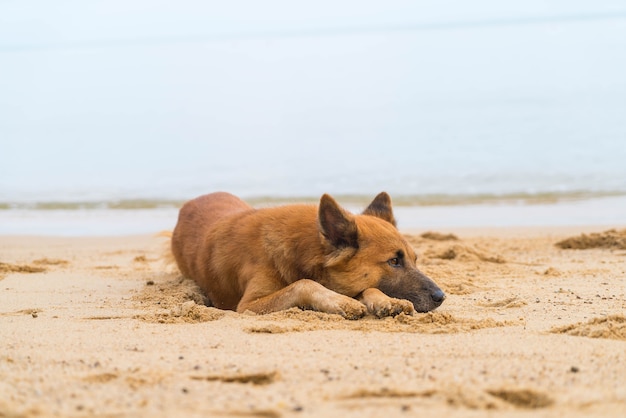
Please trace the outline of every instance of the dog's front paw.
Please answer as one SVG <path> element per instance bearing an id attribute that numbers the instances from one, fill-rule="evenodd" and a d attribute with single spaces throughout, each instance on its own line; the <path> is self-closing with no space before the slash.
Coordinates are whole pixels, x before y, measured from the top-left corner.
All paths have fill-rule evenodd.
<path id="1" fill-rule="evenodd" d="M 413 303 L 407 300 L 388 297 L 377 289 L 368 289 L 363 292 L 360 299 L 365 305 L 369 313 L 379 318 L 391 316 L 395 316 L 401 313 L 412 315 L 415 313 Z"/>
<path id="2" fill-rule="evenodd" d="M 414 314 L 415 312 L 413 305 L 410 301 L 406 300 L 392 298 L 388 298 L 387 300 L 375 302 L 368 306 L 368 311 L 373 315 L 380 318 L 391 316 L 395 316 L 401 313 L 404 313 L 410 315 Z"/>
<path id="3" fill-rule="evenodd" d="M 346 298 L 348 299 L 345 304 L 340 305 L 341 310 L 340 314 L 346 319 L 355 320 L 361 318 L 367 314 L 367 309 L 365 305 L 358 301 L 351 298 Z"/>
<path id="4" fill-rule="evenodd" d="M 331 297 L 327 297 L 315 304 L 314 309 L 327 313 L 338 314 L 347 319 L 353 320 L 361 318 L 367 314 L 367 309 L 365 305 L 357 300 L 340 294 L 336 294 Z"/>
<path id="5" fill-rule="evenodd" d="M 401 313 L 407 314 L 408 315 L 412 315 L 416 313 L 413 303 L 407 300 L 403 299 L 390 298 L 391 308 L 388 316 L 395 316 Z"/>

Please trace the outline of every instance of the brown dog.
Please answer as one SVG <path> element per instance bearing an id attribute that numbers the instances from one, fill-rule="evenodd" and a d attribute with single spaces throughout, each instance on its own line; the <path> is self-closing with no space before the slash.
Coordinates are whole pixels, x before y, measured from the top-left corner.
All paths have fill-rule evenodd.
<path id="1" fill-rule="evenodd" d="M 258 313 L 267 313 L 295 307 L 339 314 L 350 319 L 362 317 L 368 312 L 380 317 L 403 313 L 425 312 L 435 309 L 443 302 L 445 295 L 434 282 L 416 268 L 416 254 L 397 229 L 389 195 L 381 192 L 361 215 L 353 215 L 344 210 L 329 195 L 323 195 L 318 208 L 312 205 L 290 205 L 272 208 L 255 209 L 231 194 L 219 192 L 202 196 L 188 202 L 181 208 L 178 221 L 172 237 L 172 252 L 182 274 L 196 281 L 215 307 L 243 312 L 249 310 Z"/>

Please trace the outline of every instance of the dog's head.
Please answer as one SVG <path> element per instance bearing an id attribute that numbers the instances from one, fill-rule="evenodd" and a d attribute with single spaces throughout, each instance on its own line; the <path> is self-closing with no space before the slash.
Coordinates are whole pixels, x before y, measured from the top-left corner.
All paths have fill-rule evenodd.
<path id="1" fill-rule="evenodd" d="M 332 197 L 325 195 L 321 198 L 318 214 L 318 222 L 323 241 L 327 249 L 326 268 L 329 273 L 329 281 L 323 284 L 333 290 L 354 297 L 368 288 L 378 288 L 388 296 L 411 301 L 418 312 L 427 312 L 439 307 L 445 298 L 444 292 L 429 278 L 418 270 L 416 266 L 417 257 L 412 247 L 397 230 L 390 197 L 383 191 L 371 203 L 361 215 L 354 215 L 342 209 Z"/>

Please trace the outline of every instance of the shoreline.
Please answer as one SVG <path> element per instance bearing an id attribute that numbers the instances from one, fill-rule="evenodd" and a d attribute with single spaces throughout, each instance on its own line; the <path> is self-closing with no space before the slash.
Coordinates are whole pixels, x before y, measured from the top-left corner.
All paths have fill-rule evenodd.
<path id="1" fill-rule="evenodd" d="M 486 237 L 513 238 L 528 237 L 533 238 L 544 237 L 560 237 L 583 234 L 600 233 L 610 230 L 619 230 L 626 229 L 626 224 L 598 224 L 595 225 L 518 226 L 487 226 L 441 227 L 399 228 L 402 234 L 408 236 L 415 236 L 431 232 L 446 234 L 453 234 L 461 238 L 475 238 Z M 91 241 L 110 241 L 114 242 L 121 239 L 133 241 L 152 240 L 150 239 L 162 240 L 166 239 L 160 234 L 170 231 L 174 228 L 150 232 L 113 234 L 73 235 L 21 234 L 0 234 L 0 240 L 11 240 L 17 242 L 45 241 L 54 242 Z"/>
<path id="2" fill-rule="evenodd" d="M 626 225 L 626 196 L 600 198 L 578 201 L 565 201 L 547 204 L 490 204 L 427 206 L 395 206 L 394 210 L 400 230 L 411 231 L 439 228 L 485 228 L 504 227 L 508 228 L 558 226 L 558 227 L 579 226 L 618 227 Z M 172 230 L 175 226 L 178 214 L 178 208 L 156 208 L 152 209 L 66 209 L 44 210 L 14 209 L 0 210 L 0 235 L 89 236 L 112 236 L 156 233 L 163 230 Z M 365 207 L 339 201 L 347 209 L 352 212 L 359 212 Z"/>
<path id="3" fill-rule="evenodd" d="M 572 191 L 542 192 L 484 193 L 466 194 L 462 193 L 448 194 L 439 193 L 433 194 L 405 194 L 393 193 L 393 202 L 395 207 L 461 206 L 486 205 L 523 205 L 554 204 L 570 202 L 580 202 L 589 200 L 609 198 L 626 198 L 626 191 L 596 191 L 574 190 Z M 187 201 L 203 193 L 185 198 L 129 197 L 105 198 L 55 200 L 49 199 L 8 199 L 0 200 L 0 210 L 93 210 L 98 209 L 127 210 L 179 208 Z M 317 204 L 321 195 L 266 195 L 237 195 L 254 207 L 262 207 L 297 203 L 312 204 Z M 329 193 L 338 201 L 350 206 L 367 206 L 375 194 L 337 193 Z"/>

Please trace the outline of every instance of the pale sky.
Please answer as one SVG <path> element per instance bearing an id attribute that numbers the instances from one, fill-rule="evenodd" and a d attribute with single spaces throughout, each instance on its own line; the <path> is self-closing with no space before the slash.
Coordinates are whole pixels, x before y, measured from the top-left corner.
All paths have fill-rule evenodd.
<path id="1" fill-rule="evenodd" d="M 624 110 L 626 6 L 622 1 L 436 1 L 302 1 L 0 1 L 0 198 L 10 198 L 23 189 L 37 195 L 80 190 L 146 189 L 159 182 L 166 188 L 182 187 L 200 176 L 219 172 L 232 184 L 247 183 L 250 176 L 259 177 L 259 183 L 274 184 L 297 168 L 312 171 L 320 158 L 332 165 L 329 176 L 336 177 L 340 163 L 350 173 L 368 173 L 372 160 L 381 164 L 381 172 L 418 164 L 434 172 L 451 150 L 464 150 L 449 162 L 461 165 L 473 151 L 475 160 L 506 169 L 517 145 L 498 151 L 500 135 L 508 134 L 509 144 L 529 144 L 539 150 L 543 141 L 527 139 L 538 131 L 571 136 L 572 152 L 589 153 L 585 146 L 594 133 L 591 125 L 607 127 L 598 143 L 606 145 L 606 152 L 591 153 L 585 163 L 596 164 L 583 175 L 591 176 L 598 165 L 619 174 L 617 158 L 624 151 L 615 140 L 625 131 L 618 115 Z M 349 152 L 357 146 L 363 149 L 362 167 L 327 150 Z M 470 141 L 481 141 L 496 153 L 490 156 L 472 149 Z M 554 154 L 547 152 L 537 167 L 555 166 Z M 499 114 L 501 100 L 518 101 L 507 113 Z M 415 146 L 434 158 L 426 159 L 405 144 L 425 141 Z M 543 114 L 548 121 L 563 118 L 559 125 L 537 120 Z M 591 115 L 588 124 L 582 124 L 578 115 Z M 567 110 L 582 97 L 582 107 Z M 481 169 L 467 165 L 465 174 Z"/>

